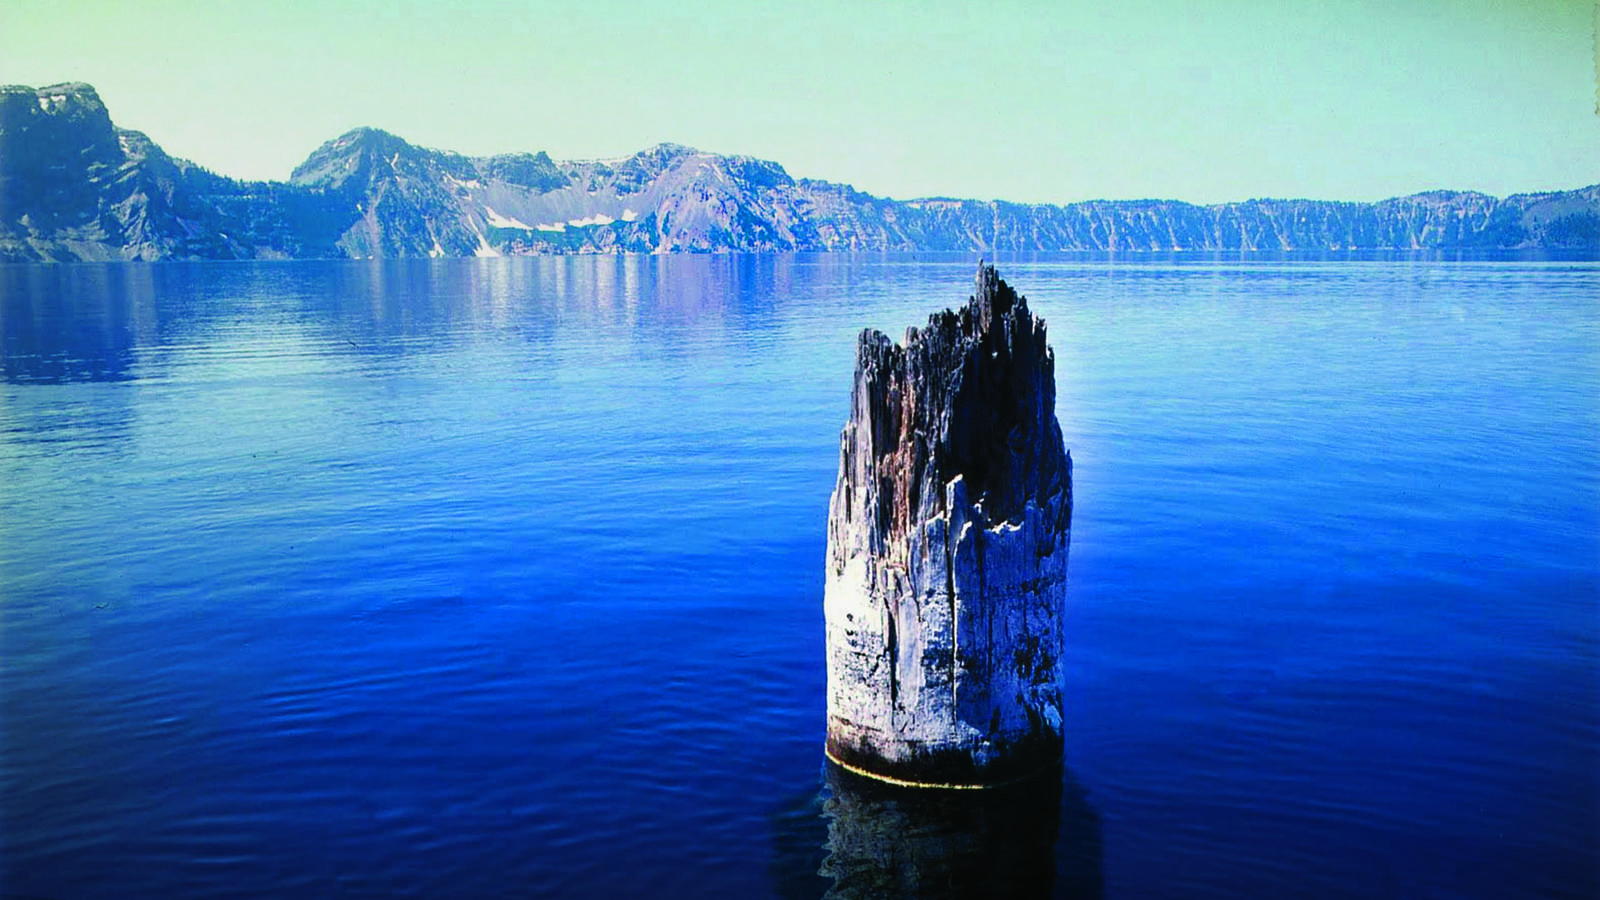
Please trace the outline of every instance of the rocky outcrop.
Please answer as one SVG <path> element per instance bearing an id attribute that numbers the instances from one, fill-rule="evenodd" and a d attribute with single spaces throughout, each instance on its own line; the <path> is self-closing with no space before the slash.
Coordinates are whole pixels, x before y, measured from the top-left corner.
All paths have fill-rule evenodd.
<path id="1" fill-rule="evenodd" d="M 177 258 L 227 259 L 256 254 L 231 236 L 241 232 L 241 224 L 223 215 L 203 193 L 187 164 L 171 158 L 141 132 L 116 128 L 96 91 L 85 83 L 66 83 L 39 88 L 0 86 L 0 260 L 153 260 Z"/>
<path id="2" fill-rule="evenodd" d="M 828 664 L 827 754 L 839 764 L 876 777 L 916 784 L 981 785 L 1013 780 L 1059 762 L 1062 754 L 1062 616 L 1072 509 L 1071 463 L 1055 415 L 1054 357 L 1042 322 L 992 268 L 980 265 L 973 295 L 963 309 L 933 315 L 924 329 L 908 328 L 903 346 L 870 329 L 859 336 L 851 416 L 842 434 L 840 469 L 829 512 L 825 606 Z"/>

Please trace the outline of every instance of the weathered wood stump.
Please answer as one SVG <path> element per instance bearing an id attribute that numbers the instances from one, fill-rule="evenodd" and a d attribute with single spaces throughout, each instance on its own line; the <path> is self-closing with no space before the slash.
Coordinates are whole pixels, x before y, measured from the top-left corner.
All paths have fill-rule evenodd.
<path id="1" fill-rule="evenodd" d="M 881 779 L 916 785 L 973 787 L 1004 783 L 1060 763 L 1062 751 L 1062 619 L 1072 506 L 1071 465 L 1055 415 L 1054 360 L 1042 320 L 1031 316 L 1026 302 L 989 267 L 980 264 L 974 294 L 963 309 L 934 314 L 924 329 L 908 328 L 903 347 L 871 329 L 859 337 L 851 416 L 842 433 L 839 477 L 830 503 L 825 603 L 828 663 L 827 755 L 845 768 Z"/>

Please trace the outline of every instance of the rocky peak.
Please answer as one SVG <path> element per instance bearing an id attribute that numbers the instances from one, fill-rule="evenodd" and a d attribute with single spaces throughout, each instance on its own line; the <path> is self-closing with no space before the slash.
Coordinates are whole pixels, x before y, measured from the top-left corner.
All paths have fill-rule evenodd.
<path id="1" fill-rule="evenodd" d="M 748 156 L 724 157 L 724 164 L 730 173 L 746 190 L 779 190 L 792 188 L 796 183 L 781 164 Z"/>
<path id="2" fill-rule="evenodd" d="M 410 160 L 426 152 L 395 135 L 377 128 L 359 127 L 325 143 L 310 155 L 291 175 L 291 184 L 337 188 L 354 178 L 356 183 L 364 184 L 384 167 L 393 168 L 402 160 Z"/>
<path id="3" fill-rule="evenodd" d="M 634 158 L 653 162 L 659 165 L 668 165 L 683 157 L 697 154 L 702 151 L 687 145 L 671 142 L 660 142 L 635 154 Z"/>
<path id="4" fill-rule="evenodd" d="M 162 148 L 141 131 L 118 128 L 116 133 L 120 145 L 126 157 L 131 160 L 145 162 L 154 160 L 163 163 L 175 163 Z"/>
<path id="5" fill-rule="evenodd" d="M 98 214 L 98 184 L 124 162 L 126 158 L 106 108 L 92 87 L 77 82 L 35 89 L 21 86 L 0 87 L 0 224 L 16 222 L 26 216 L 34 227 L 49 229 L 73 227 L 92 222 Z"/>
<path id="6" fill-rule="evenodd" d="M 699 151 L 684 145 L 669 143 L 660 143 L 634 154 L 617 164 L 609 171 L 618 194 L 629 195 L 642 192 L 665 173 L 681 167 L 692 158 L 700 155 Z"/>
<path id="7" fill-rule="evenodd" d="M 544 150 L 534 154 L 524 152 L 497 155 L 483 161 L 480 167 L 483 174 L 490 178 L 540 193 L 545 193 L 565 187 L 570 181 Z"/>
<path id="8" fill-rule="evenodd" d="M 9 163 L 22 163 L 48 155 L 78 159 L 86 162 L 119 163 L 121 153 L 109 113 L 93 87 L 82 83 L 65 83 L 37 89 L 15 85 L 0 87 L 0 167 Z"/>
<path id="9" fill-rule="evenodd" d="M 69 82 L 38 88 L 16 85 L 0 87 L 0 94 L 9 99 L 14 96 L 18 98 L 31 98 L 42 113 L 70 120 L 89 121 L 103 120 L 109 125 L 109 114 L 97 92 L 91 85 L 80 82 Z"/>

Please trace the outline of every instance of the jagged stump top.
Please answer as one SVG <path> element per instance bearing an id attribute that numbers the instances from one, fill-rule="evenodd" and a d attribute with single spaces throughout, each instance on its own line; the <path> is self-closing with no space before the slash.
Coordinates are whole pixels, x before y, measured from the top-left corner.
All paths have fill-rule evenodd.
<path id="1" fill-rule="evenodd" d="M 871 447 L 846 448 L 847 456 L 866 468 L 852 481 L 875 486 L 875 552 L 903 542 L 910 526 L 945 511 L 943 487 L 959 474 L 967 481 L 968 493 L 990 525 L 1016 518 L 1030 499 L 1043 508 L 1048 498 L 1066 490 L 1061 528 L 1070 525 L 1070 483 L 1062 437 L 1055 415 L 1054 355 L 1047 342 L 1045 321 L 1031 314 L 1026 299 L 1002 280 L 992 266 L 980 265 L 973 294 L 964 308 L 932 314 L 925 329 L 907 328 L 903 347 L 875 329 L 862 330 L 858 346 L 853 414 L 871 423 Z"/>

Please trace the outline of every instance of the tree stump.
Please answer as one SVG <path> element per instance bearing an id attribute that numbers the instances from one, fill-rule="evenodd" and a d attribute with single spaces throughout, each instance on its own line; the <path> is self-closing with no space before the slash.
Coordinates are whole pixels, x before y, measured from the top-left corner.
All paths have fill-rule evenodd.
<path id="1" fill-rule="evenodd" d="M 851 416 L 842 433 L 839 477 L 830 503 L 825 601 L 828 665 L 827 755 L 846 769 L 888 781 L 924 786 L 981 787 L 1013 781 L 1060 762 L 1062 751 L 1062 620 L 1072 507 L 1071 464 L 1055 414 L 1054 359 L 1042 320 L 1030 315 L 1026 300 L 980 262 L 973 295 L 963 309 L 933 314 L 924 329 L 908 328 L 903 346 L 870 329 L 859 337 Z"/>

